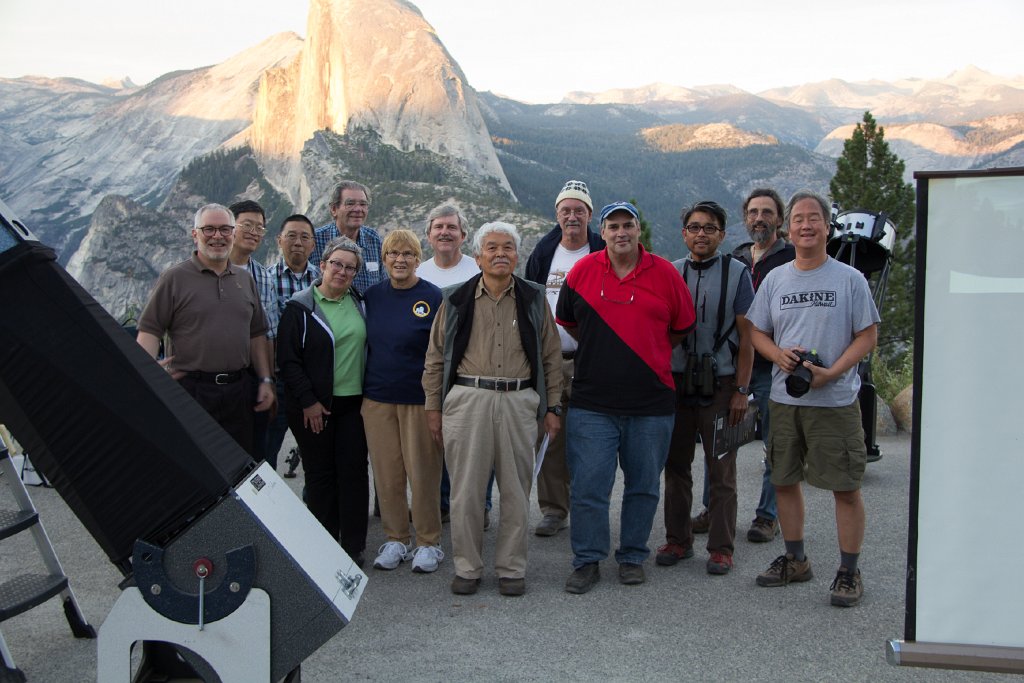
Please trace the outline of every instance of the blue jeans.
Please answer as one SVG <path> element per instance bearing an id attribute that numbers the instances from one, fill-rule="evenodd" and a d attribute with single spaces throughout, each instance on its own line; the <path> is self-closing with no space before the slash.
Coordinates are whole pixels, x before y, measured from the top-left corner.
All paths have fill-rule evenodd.
<path id="1" fill-rule="evenodd" d="M 772 365 L 769 364 L 760 369 L 756 364 L 753 369 L 749 387 L 755 396 L 760 416 L 762 441 L 766 444 L 768 440 L 769 418 L 769 399 L 772 381 Z M 775 490 L 770 480 L 771 472 L 770 463 L 764 458 L 764 468 L 760 498 L 755 512 L 755 516 L 774 521 L 777 517 L 777 507 Z M 705 510 L 708 510 L 710 498 L 708 473 L 705 469 L 702 501 Z"/>
<path id="2" fill-rule="evenodd" d="M 661 474 L 665 464 L 675 416 L 629 416 L 611 415 L 573 407 L 568 413 L 566 421 L 566 454 L 570 477 L 571 538 L 574 569 L 608 558 L 610 547 L 609 503 L 618 464 L 625 475 L 621 508 L 619 548 L 614 552 L 617 563 L 641 564 L 650 554 L 648 542 L 660 496 Z"/>

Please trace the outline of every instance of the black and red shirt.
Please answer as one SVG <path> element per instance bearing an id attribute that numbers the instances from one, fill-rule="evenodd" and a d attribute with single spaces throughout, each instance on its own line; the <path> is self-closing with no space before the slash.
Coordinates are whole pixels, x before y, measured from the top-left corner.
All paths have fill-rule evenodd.
<path id="1" fill-rule="evenodd" d="M 575 264 L 562 287 L 556 310 L 556 322 L 567 328 L 576 328 L 579 344 L 575 357 L 575 368 L 570 405 L 597 412 L 622 415 L 667 415 L 675 412 L 675 387 L 671 371 L 671 347 L 669 335 L 686 333 L 694 326 L 695 314 L 691 296 L 682 278 L 669 261 L 647 252 L 641 246 L 637 266 L 621 280 L 616 275 L 605 250 L 592 253 Z"/>

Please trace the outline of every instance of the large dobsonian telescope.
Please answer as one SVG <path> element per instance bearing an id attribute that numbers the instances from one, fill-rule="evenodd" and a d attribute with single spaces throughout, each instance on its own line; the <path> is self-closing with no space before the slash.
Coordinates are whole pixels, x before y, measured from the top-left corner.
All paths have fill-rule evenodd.
<path id="1" fill-rule="evenodd" d="M 155 677 L 163 659 L 192 669 L 207 682 L 297 680 L 300 663 L 349 622 L 366 585 L 366 577 L 268 465 L 255 463 L 57 262 L 54 252 L 45 246 L 0 201 L 0 417 L 124 577 L 119 598 L 99 631 L 98 681 L 128 681 L 131 644 L 142 641 Z M 145 681 L 145 663 L 135 676 Z"/>

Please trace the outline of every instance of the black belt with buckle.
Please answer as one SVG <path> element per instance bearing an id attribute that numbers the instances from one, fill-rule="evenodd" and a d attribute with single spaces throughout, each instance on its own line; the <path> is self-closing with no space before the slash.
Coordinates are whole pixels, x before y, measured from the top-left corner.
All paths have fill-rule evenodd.
<path id="1" fill-rule="evenodd" d="M 575 351 L 571 352 L 562 352 L 562 358 L 565 360 L 573 360 L 575 356 Z"/>
<path id="2" fill-rule="evenodd" d="M 463 386 L 473 387 L 501 392 L 517 391 L 533 387 L 531 379 L 497 380 L 473 377 L 466 377 L 460 376 L 455 379 L 455 384 Z"/>
<path id="3" fill-rule="evenodd" d="M 186 376 L 203 382 L 209 382 L 220 385 L 225 385 L 239 381 L 243 376 L 243 370 L 240 370 L 232 372 L 216 373 L 197 371 L 188 372 Z"/>

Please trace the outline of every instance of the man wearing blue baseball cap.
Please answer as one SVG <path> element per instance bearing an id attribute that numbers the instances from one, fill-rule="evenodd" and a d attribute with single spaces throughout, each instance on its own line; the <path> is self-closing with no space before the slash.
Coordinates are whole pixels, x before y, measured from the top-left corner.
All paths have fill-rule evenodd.
<path id="1" fill-rule="evenodd" d="M 639 243 L 640 227 L 638 210 L 629 202 L 614 202 L 600 211 L 600 231 L 607 248 L 586 256 L 573 267 L 561 289 L 556 309 L 556 321 L 578 340 L 569 410 L 566 422 L 567 459 L 570 475 L 571 538 L 574 570 L 565 584 L 567 593 L 587 593 L 599 580 L 599 564 L 610 552 L 609 503 L 617 465 L 623 469 L 624 479 L 619 546 L 615 553 L 621 584 L 633 585 L 645 582 L 643 563 L 650 554 L 648 541 L 660 496 L 660 479 L 675 419 L 675 387 L 671 369 L 671 351 L 694 326 L 695 316 L 691 295 L 675 268 L 666 260 L 647 252 Z"/>

